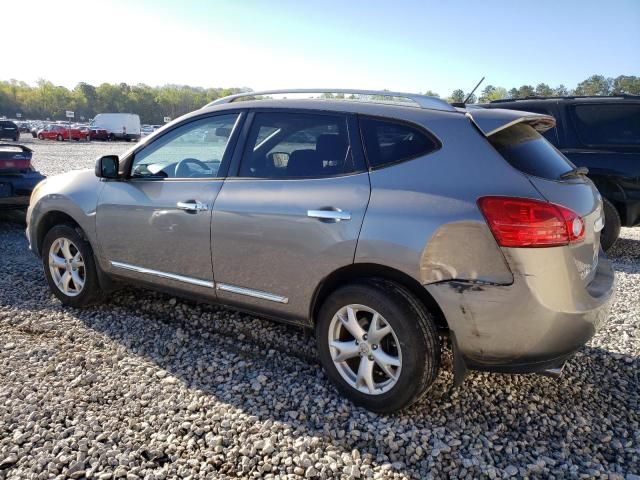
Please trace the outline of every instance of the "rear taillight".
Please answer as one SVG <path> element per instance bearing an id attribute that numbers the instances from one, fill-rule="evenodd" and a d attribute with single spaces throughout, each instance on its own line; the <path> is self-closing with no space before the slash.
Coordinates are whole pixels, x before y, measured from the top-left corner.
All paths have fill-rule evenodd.
<path id="1" fill-rule="evenodd" d="M 584 239 L 585 231 L 584 221 L 580 216 L 571 210 L 558 205 L 532 199 L 505 197 L 483 197 L 478 200 L 478 204 L 491 230 L 499 245 L 505 247 L 543 247 L 560 246 L 579 242 Z"/>

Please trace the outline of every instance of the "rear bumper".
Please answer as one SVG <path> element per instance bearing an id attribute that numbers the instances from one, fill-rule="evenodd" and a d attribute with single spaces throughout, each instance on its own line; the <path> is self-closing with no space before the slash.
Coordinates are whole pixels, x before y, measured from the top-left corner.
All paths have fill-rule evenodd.
<path id="1" fill-rule="evenodd" d="M 17 176 L 0 176 L 0 184 L 8 185 L 8 188 L 0 189 L 4 194 L 0 196 L 0 209 L 17 208 L 22 208 L 29 205 L 30 195 L 37 184 L 46 177 L 37 172 L 30 172 L 23 175 Z"/>
<path id="2" fill-rule="evenodd" d="M 543 266 L 533 273 L 514 273 L 514 282 L 510 285 L 498 285 L 456 281 L 450 281 L 427 285 L 427 289 L 439 304 L 456 339 L 458 352 L 462 355 L 467 368 L 508 373 L 540 373 L 561 367 L 570 356 L 587 342 L 607 319 L 614 296 L 615 279 L 611 263 L 602 253 L 592 281 L 585 287 L 575 288 L 576 282 L 561 276 L 552 268 L 545 270 Z"/>

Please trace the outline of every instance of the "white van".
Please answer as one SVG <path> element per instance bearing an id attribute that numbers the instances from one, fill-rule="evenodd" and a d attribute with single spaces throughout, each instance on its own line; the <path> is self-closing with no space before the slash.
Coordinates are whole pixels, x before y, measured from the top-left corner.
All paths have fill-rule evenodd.
<path id="1" fill-rule="evenodd" d="M 91 128 L 97 128 L 107 130 L 109 140 L 123 139 L 128 141 L 135 140 L 139 140 L 141 135 L 141 128 L 140 119 L 137 114 L 125 113 L 102 113 L 95 116 L 91 124 Z"/>

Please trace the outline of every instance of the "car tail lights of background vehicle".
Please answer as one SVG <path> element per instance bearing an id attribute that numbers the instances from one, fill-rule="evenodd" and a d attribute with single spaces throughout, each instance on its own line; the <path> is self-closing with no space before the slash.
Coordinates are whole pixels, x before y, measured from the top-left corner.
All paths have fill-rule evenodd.
<path id="1" fill-rule="evenodd" d="M 584 220 L 577 214 L 568 208 L 551 203 L 532 199 L 491 196 L 479 198 L 478 204 L 491 230 L 499 245 L 505 247 L 544 247 L 561 246 L 584 241 L 585 231 Z"/>

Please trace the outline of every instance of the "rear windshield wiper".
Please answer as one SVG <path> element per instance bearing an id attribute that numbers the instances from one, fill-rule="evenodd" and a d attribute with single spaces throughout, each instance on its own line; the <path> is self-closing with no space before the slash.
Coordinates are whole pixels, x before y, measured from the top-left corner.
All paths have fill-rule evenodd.
<path id="1" fill-rule="evenodd" d="M 563 180 L 564 179 L 572 178 L 586 175 L 590 172 L 589 171 L 587 167 L 582 166 L 580 167 L 576 167 L 567 172 L 563 173 L 559 178 Z"/>

